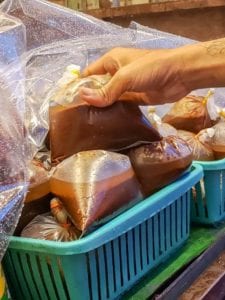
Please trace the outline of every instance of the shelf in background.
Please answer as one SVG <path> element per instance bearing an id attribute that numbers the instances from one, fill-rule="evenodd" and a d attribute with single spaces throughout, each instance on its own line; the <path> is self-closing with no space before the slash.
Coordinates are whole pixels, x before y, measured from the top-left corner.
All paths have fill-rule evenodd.
<path id="1" fill-rule="evenodd" d="M 177 10 L 183 10 L 201 8 L 214 7 L 225 6 L 225 0 L 179 0 L 177 1 L 169 1 L 158 3 L 140 4 L 121 7 L 109 8 L 104 8 L 86 11 L 86 13 L 91 15 L 99 19 L 110 18 L 125 16 L 130 16 L 147 14 L 152 13 L 159 13 Z"/>

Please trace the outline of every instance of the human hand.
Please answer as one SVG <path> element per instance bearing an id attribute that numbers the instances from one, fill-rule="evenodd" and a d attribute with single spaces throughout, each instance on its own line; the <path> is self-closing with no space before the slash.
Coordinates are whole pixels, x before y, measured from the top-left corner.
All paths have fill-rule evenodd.
<path id="1" fill-rule="evenodd" d="M 150 53 L 151 50 L 132 48 L 122 48 L 118 47 L 111 50 L 104 55 L 99 59 L 91 64 L 84 70 L 82 75 L 85 77 L 87 76 L 100 74 L 104 74 L 108 73 L 112 75 L 113 75 L 122 67 L 134 61 L 139 58 L 140 58 L 149 53 Z"/>
<path id="2" fill-rule="evenodd" d="M 130 49 L 128 51 L 123 51 L 119 53 L 117 51 L 107 54 L 95 63 L 93 64 L 86 70 L 88 75 L 95 73 L 102 74 L 107 72 L 114 74 L 110 82 L 100 89 L 81 88 L 80 93 L 82 99 L 95 106 L 102 107 L 110 105 L 119 99 L 132 100 L 139 104 L 162 104 L 166 102 L 172 102 L 180 99 L 186 95 L 191 91 L 185 85 L 182 81 L 182 72 L 184 68 L 182 56 L 178 49 L 172 49 L 152 50 L 142 53 L 143 50 L 135 52 L 129 56 L 129 51 L 137 49 Z"/>

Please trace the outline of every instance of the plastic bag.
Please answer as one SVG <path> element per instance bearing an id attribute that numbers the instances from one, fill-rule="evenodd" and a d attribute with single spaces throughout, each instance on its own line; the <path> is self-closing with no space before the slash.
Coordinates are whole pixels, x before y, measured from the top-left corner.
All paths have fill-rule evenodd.
<path id="1" fill-rule="evenodd" d="M 24 229 L 21 234 L 21 236 L 33 238 L 43 239 L 63 242 L 68 241 L 72 241 L 78 238 L 79 233 L 72 223 L 68 215 L 61 202 L 58 198 L 53 198 L 50 202 L 51 216 L 50 214 L 40 215 L 36 216 Z"/>
<path id="2" fill-rule="evenodd" d="M 96 76 L 90 78 L 76 79 L 71 83 L 67 85 L 66 89 L 54 96 L 53 101 L 56 98 L 66 106 L 59 105 L 50 107 L 49 112 L 50 129 L 49 133 L 49 137 L 52 162 L 57 163 L 70 156 L 81 151 L 102 149 L 107 150 L 118 151 L 136 145 L 154 141 L 162 139 L 158 133 L 144 117 L 137 105 L 123 101 L 119 101 L 108 107 L 102 108 L 93 107 L 76 97 L 78 88 L 82 85 L 86 85 L 94 87 L 100 87 L 104 82 L 106 76 Z"/>
<path id="3" fill-rule="evenodd" d="M 0 14 L 0 62 L 4 62 L 5 66 L 6 65 L 14 61 L 19 59 L 19 58 L 26 50 L 26 35 L 25 26 L 18 20 L 5 14 L 1 13 Z"/>
<path id="4" fill-rule="evenodd" d="M 215 125 L 211 128 L 206 129 L 201 131 L 198 135 L 199 140 L 207 144 L 211 147 L 214 152 L 215 156 L 216 159 L 220 159 L 225 158 L 225 123 L 224 121 L 220 121 L 219 123 Z"/>
<path id="5" fill-rule="evenodd" d="M 24 102 L 23 85 L 16 80 L 22 77 L 22 72 L 16 72 L 13 65 L 11 65 L 8 70 L 0 67 L 0 109 L 2 113 L 0 119 L 0 262 L 8 245 L 8 238 L 13 232 L 18 221 L 27 189 L 27 182 L 28 178 L 27 169 L 27 153 L 25 133 L 23 121 L 24 117 Z"/>
<path id="6" fill-rule="evenodd" d="M 143 189 L 145 196 L 148 196 L 152 193 L 170 183 L 175 180 L 189 167 L 192 162 L 192 152 L 190 148 L 186 142 L 178 137 L 165 137 L 162 141 L 152 143 L 139 147 L 130 150 L 129 155 L 132 165 L 139 181 Z"/>
<path id="7" fill-rule="evenodd" d="M 50 189 L 49 178 L 50 176 L 49 171 L 46 170 L 41 162 L 35 159 L 33 159 L 31 163 L 29 165 L 30 180 L 29 181 L 29 189 L 28 193 L 26 197 L 26 201 L 24 202 L 27 202 L 42 198 L 50 193 Z"/>
<path id="8" fill-rule="evenodd" d="M 193 158 L 194 160 L 203 161 L 210 161 L 215 159 L 214 156 L 213 150 L 208 146 L 200 141 L 198 135 L 196 135 L 193 133 L 186 131 L 182 130 L 178 130 L 178 136 L 187 142 L 192 150 L 193 154 Z"/>
<path id="9" fill-rule="evenodd" d="M 47 1 L 39 0 L 5 0 L 1 5 L 1 10 L 21 20 L 26 27 L 27 39 L 27 49 L 30 50 L 56 41 L 60 41 L 73 38 L 76 39 L 87 36 L 94 36 L 102 34 L 119 35 L 123 29 L 116 25 L 99 20 L 74 10 L 67 9 L 64 7 L 56 5 Z"/>
<path id="10" fill-rule="evenodd" d="M 164 116 L 162 120 L 167 123 L 173 126 L 177 129 L 186 130 L 192 132 L 197 133 L 201 130 L 212 126 L 212 122 L 209 115 L 206 105 L 207 101 L 206 97 L 200 97 L 189 95 L 174 104 L 171 110 Z"/>
<path id="11" fill-rule="evenodd" d="M 56 198 L 51 200 L 51 210 L 52 214 L 38 215 L 25 227 L 21 233 L 21 236 L 30 238 L 39 239 L 58 241 L 64 242 L 68 241 L 72 241 L 77 239 L 77 231 L 71 222 L 67 214 L 60 201 Z"/>
<path id="12" fill-rule="evenodd" d="M 51 178 L 51 189 L 52 193 L 59 197 L 63 203 L 73 222 L 80 231 L 84 232 L 97 222 L 99 224 L 107 220 L 106 217 L 110 218 L 132 205 L 143 198 L 139 186 L 128 157 L 120 154 L 99 150 L 94 151 L 87 151 L 81 152 L 68 158 L 59 164 L 54 171 Z"/>
<path id="13" fill-rule="evenodd" d="M 152 125 L 159 133 L 162 137 L 172 136 L 176 136 L 177 135 L 177 131 L 176 128 L 175 128 L 169 124 L 162 122 L 161 118 L 156 114 L 156 110 L 155 107 L 149 106 L 148 109 L 148 116 L 147 114 L 148 119 Z"/>

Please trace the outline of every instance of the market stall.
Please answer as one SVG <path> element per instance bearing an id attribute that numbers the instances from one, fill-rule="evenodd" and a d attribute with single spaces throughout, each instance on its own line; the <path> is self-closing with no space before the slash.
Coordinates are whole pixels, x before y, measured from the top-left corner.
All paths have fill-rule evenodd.
<path id="1" fill-rule="evenodd" d="M 4 256 L 2 263 L 12 299 L 115 299 L 121 297 L 136 299 L 148 299 L 169 279 L 221 237 L 225 228 L 207 230 L 202 228 L 203 223 L 213 226 L 225 219 L 224 165 L 225 147 L 223 142 L 224 126 L 224 89 L 208 89 L 195 91 L 174 104 L 156 107 L 139 107 L 123 99 L 106 108 L 91 107 L 80 98 L 79 90 L 81 86 L 96 88 L 106 85 L 112 77 L 108 74 L 82 77 L 81 72 L 89 64 L 111 49 L 117 47 L 167 49 L 195 43 L 195 41 L 152 29 L 133 22 L 126 28 L 106 22 L 80 12 L 66 9 L 43 0 L 5 0 L 1 6 L 0 56 L 5 65 L 0 66 L 1 105 L 5 115 L 0 118 L 1 144 L 0 221 L 1 247 L 0 260 Z M 199 228 L 190 230 L 192 223 L 198 224 Z"/>

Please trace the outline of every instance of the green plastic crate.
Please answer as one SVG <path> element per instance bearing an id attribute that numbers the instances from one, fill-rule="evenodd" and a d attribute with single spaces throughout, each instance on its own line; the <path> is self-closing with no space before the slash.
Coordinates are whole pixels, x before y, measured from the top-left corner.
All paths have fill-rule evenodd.
<path id="1" fill-rule="evenodd" d="M 209 162 L 195 162 L 195 165 L 202 165 L 204 172 L 204 176 L 202 180 L 198 183 L 196 185 L 192 190 L 191 213 L 191 221 L 195 223 L 213 225 L 224 220 L 225 220 L 225 159 Z"/>
<path id="2" fill-rule="evenodd" d="M 11 238 L 10 244 L 3 261 L 4 270 L 13 299 L 25 300 L 48 299 L 52 300 L 56 299 L 61 300 L 67 299 L 76 300 L 98 300 L 115 299 L 137 282 L 140 278 L 167 258 L 183 244 L 189 236 L 190 218 L 190 190 L 202 178 L 203 172 L 201 166 L 195 166 L 191 172 L 185 174 L 178 180 L 131 208 L 89 235 L 78 241 L 62 243 L 50 241 L 46 241 L 15 237 Z"/>

